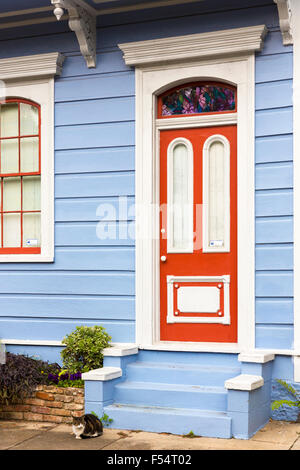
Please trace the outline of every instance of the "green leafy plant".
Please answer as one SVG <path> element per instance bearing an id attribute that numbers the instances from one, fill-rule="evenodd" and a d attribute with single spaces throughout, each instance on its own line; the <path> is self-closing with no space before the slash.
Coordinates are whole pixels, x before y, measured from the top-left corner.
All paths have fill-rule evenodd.
<path id="1" fill-rule="evenodd" d="M 19 402 L 24 398 L 31 395 L 37 385 L 48 383 L 48 374 L 55 374 L 60 370 L 60 366 L 55 363 L 51 364 L 47 362 L 23 355 L 19 355 L 7 352 L 6 355 L 6 363 L 0 365 L 0 403 L 5 404 L 9 404 Z"/>
<path id="2" fill-rule="evenodd" d="M 273 401 L 271 406 L 272 410 L 274 410 L 278 409 L 283 406 L 287 406 L 300 408 L 300 394 L 289 384 L 285 381 L 277 378 L 277 382 L 291 394 L 295 399 L 296 400 L 286 400 L 288 399 L 277 400 Z"/>
<path id="3" fill-rule="evenodd" d="M 103 425 L 103 426 L 108 427 L 113 421 L 113 419 L 109 418 L 109 416 L 108 415 L 104 413 L 102 417 L 100 419 L 99 417 L 93 410 L 91 413 L 92 414 L 97 417 L 97 418 L 101 420 L 101 421 Z"/>
<path id="4" fill-rule="evenodd" d="M 103 349 L 110 346 L 111 338 L 103 327 L 98 325 L 90 327 L 84 326 L 79 326 L 71 333 L 61 340 L 65 344 L 65 348 L 61 351 L 61 355 L 63 362 L 63 367 L 69 371 L 69 373 L 75 373 L 79 372 L 83 373 L 93 369 L 103 367 Z"/>
<path id="5" fill-rule="evenodd" d="M 188 438 L 193 438 L 197 437 L 192 430 L 187 434 L 186 434 L 181 437 Z"/>
<path id="6" fill-rule="evenodd" d="M 113 421 L 113 419 L 109 418 L 109 416 L 108 415 L 104 413 L 102 417 L 100 418 L 102 422 L 103 426 L 108 427 Z"/>

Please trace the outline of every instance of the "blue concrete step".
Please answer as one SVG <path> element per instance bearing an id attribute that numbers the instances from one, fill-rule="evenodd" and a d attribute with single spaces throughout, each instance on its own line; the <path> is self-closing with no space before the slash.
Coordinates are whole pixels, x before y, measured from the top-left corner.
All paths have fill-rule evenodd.
<path id="1" fill-rule="evenodd" d="M 240 374 L 240 367 L 236 366 L 236 367 L 204 365 L 162 363 L 143 361 L 137 361 L 127 365 L 127 379 L 131 381 L 144 382 L 152 382 L 155 377 L 155 382 L 175 384 L 177 383 L 195 385 L 219 386 L 223 387 L 226 380 Z"/>
<path id="2" fill-rule="evenodd" d="M 236 354 L 219 353 L 197 352 L 172 351 L 152 350 L 139 350 L 138 360 L 144 362 L 148 362 L 160 364 L 161 363 L 167 363 L 177 365 L 194 365 L 216 367 L 214 366 L 223 367 L 236 367 L 240 368 L 240 363 L 238 360 L 238 355 Z"/>
<path id="3" fill-rule="evenodd" d="M 199 409 L 179 409 L 167 407 L 147 407 L 143 406 L 116 404 L 117 403 L 104 407 L 104 412 L 113 420 L 112 427 L 118 429 L 142 430 L 152 432 L 169 432 L 173 434 L 187 434 L 192 431 L 195 435 L 201 436 L 223 438 L 232 438 L 231 423 L 231 418 L 223 412 L 198 410 Z"/>
<path id="4" fill-rule="evenodd" d="M 152 406 L 195 409 L 207 410 L 224 411 L 227 409 L 227 393 L 224 387 L 207 386 L 149 382 L 139 382 L 126 380 L 115 385 L 114 398 L 115 403 L 124 404 L 129 404 L 143 406 Z"/>

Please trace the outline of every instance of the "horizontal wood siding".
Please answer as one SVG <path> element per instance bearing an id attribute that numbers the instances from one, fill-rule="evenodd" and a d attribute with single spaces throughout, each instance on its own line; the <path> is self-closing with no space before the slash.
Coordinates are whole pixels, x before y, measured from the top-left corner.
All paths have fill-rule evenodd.
<path id="1" fill-rule="evenodd" d="M 66 57 L 61 76 L 55 83 L 55 262 L 48 264 L 0 264 L 0 337 L 27 339 L 59 340 L 77 325 L 103 324 L 115 341 L 135 341 L 135 264 L 134 231 L 135 159 L 142 156 L 135 156 L 135 93 L 134 70 L 125 65 L 117 43 L 196 33 L 261 24 L 266 24 L 270 31 L 266 39 L 264 50 L 256 56 L 256 344 L 261 347 L 291 348 L 293 333 L 293 282 L 292 93 L 292 47 L 283 47 L 278 24 L 277 10 L 272 0 L 227 1 L 225 9 L 223 0 L 209 1 L 102 17 L 98 18 L 97 41 L 97 68 L 88 69 L 79 51 L 75 35 L 69 31 L 65 22 L 0 31 L 1 44 L 0 57 L 8 57 L 55 51 L 61 51 Z"/>
<path id="2" fill-rule="evenodd" d="M 256 346 L 264 348 L 293 349 L 293 194 L 293 109 L 292 105 L 293 87 L 293 55 L 291 46 L 283 47 L 280 31 L 275 28 L 268 35 L 264 50 L 256 58 L 256 206 Z"/>
<path id="3" fill-rule="evenodd" d="M 6 264 L 0 266 L 0 337 L 39 340 L 59 340 L 78 325 L 102 324 L 114 341 L 130 342 L 135 340 L 135 240 L 134 234 L 135 154 L 135 88 L 134 71 L 125 66 L 121 51 L 114 45 L 113 50 L 99 50 L 97 69 L 88 69 L 78 49 L 70 49 L 70 35 L 68 32 L 57 50 L 66 54 L 62 76 L 55 83 L 55 263 L 39 263 Z M 42 43 L 50 38 L 45 36 L 40 38 Z"/>

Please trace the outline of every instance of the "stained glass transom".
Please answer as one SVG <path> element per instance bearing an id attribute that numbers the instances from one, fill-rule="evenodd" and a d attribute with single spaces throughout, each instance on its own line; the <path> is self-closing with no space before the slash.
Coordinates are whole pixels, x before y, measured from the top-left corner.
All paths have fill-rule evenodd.
<path id="1" fill-rule="evenodd" d="M 183 115 L 218 112 L 235 111 L 236 109 L 236 92 L 234 88 L 227 87 L 223 85 L 202 84 L 198 85 L 186 86 L 176 89 L 175 89 L 161 97 L 159 113 L 162 117 L 176 115 Z"/>

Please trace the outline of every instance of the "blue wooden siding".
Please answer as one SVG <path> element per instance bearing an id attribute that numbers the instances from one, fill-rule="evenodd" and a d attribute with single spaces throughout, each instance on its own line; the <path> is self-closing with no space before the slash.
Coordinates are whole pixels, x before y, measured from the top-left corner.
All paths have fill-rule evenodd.
<path id="1" fill-rule="evenodd" d="M 274 28 L 267 38 L 264 49 L 256 58 L 256 343 L 257 347 L 270 348 L 289 349 L 293 347 L 293 215 L 292 211 L 293 197 L 293 112 L 292 104 L 293 88 L 293 60 L 292 47 L 283 47 L 280 31 Z"/>
<path id="2" fill-rule="evenodd" d="M 78 324 L 103 324 L 116 341 L 135 341 L 135 290 L 134 241 L 130 234 L 134 229 L 134 214 L 131 208 L 134 203 L 135 133 L 135 92 L 134 71 L 124 64 L 118 43 L 262 24 L 266 24 L 270 31 L 266 39 L 264 50 L 256 58 L 256 336 L 257 347 L 291 348 L 293 336 L 293 268 L 292 113 L 292 47 L 283 47 L 274 0 L 245 0 L 242 5 L 236 0 L 226 1 L 227 11 L 222 0 L 212 0 L 208 2 L 117 15 L 99 18 L 97 64 L 96 69 L 88 69 L 79 51 L 74 34 L 68 31 L 63 23 L 0 31 L 1 46 L 0 57 L 7 57 L 54 51 L 59 51 L 66 55 L 62 76 L 55 81 L 55 262 L 50 264 L 4 264 L 0 266 L 0 337 L 10 338 L 59 340 Z M 97 229 L 103 232 L 103 225 L 117 234 L 116 240 L 97 237 Z M 104 221 L 100 222 L 103 205 L 111 208 L 114 217 L 109 213 Z M 128 213 L 124 212 L 118 196 L 127 197 Z"/>

